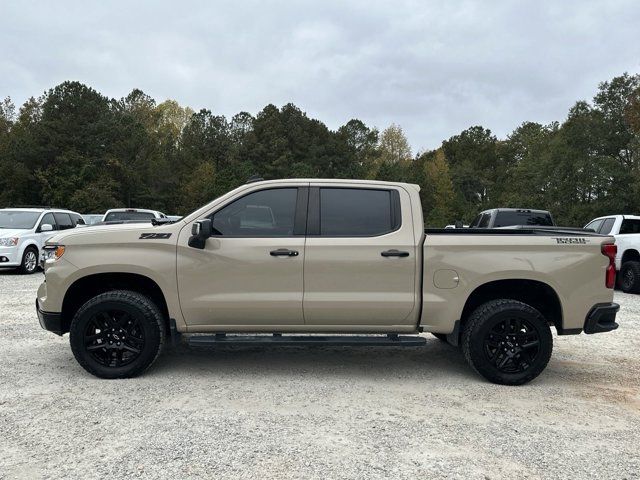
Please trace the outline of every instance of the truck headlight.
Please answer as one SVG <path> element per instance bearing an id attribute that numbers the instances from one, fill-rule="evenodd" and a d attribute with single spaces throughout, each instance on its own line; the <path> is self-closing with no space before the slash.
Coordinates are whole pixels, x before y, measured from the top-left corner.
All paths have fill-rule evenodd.
<path id="1" fill-rule="evenodd" d="M 65 245 L 48 245 L 43 248 L 43 257 L 44 261 L 50 260 L 55 261 L 59 259 L 64 254 L 65 250 Z"/>
<path id="2" fill-rule="evenodd" d="M 0 246 L 7 246 L 5 247 L 14 246 L 18 244 L 19 238 L 18 237 L 14 237 L 12 238 L 0 238 Z"/>

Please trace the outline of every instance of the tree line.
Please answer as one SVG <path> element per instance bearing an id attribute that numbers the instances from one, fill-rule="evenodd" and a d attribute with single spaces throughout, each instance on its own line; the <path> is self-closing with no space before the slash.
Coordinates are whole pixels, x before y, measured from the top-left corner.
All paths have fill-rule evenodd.
<path id="1" fill-rule="evenodd" d="M 551 210 L 560 225 L 581 226 L 593 217 L 611 213 L 640 213 L 640 75 L 624 74 L 599 85 L 592 101 L 577 101 L 564 120 L 546 125 L 525 121 L 504 139 L 498 139 L 489 129 L 475 125 L 442 142 L 441 147 L 414 155 L 401 128 L 393 124 L 381 131 L 355 118 L 334 131 L 290 103 L 280 108 L 269 104 L 255 116 L 243 111 L 229 119 L 205 109 L 196 112 L 169 99 L 160 104 L 137 88 L 122 99 L 110 99 L 83 83 L 66 81 L 16 108 L 9 97 L 0 103 L 0 207 L 20 205 L 53 205 L 87 213 L 123 206 L 153 208 L 169 214 L 185 214 L 246 181 L 254 173 L 267 179 L 299 177 L 357 178 L 412 182 L 419 184 L 427 226 L 441 227 L 460 219 L 469 222 L 480 210 L 496 207 L 538 208 Z"/>

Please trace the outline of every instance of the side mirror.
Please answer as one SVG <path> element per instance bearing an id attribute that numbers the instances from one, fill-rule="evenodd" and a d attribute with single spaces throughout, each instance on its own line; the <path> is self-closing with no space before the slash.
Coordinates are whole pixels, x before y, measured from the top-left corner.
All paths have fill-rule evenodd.
<path id="1" fill-rule="evenodd" d="M 205 249 L 206 240 L 212 235 L 213 228 L 212 227 L 212 221 L 209 219 L 204 219 L 195 222 L 192 226 L 192 235 L 189 240 L 188 245 L 194 248 Z"/>
<path id="2" fill-rule="evenodd" d="M 48 232 L 53 231 L 53 226 L 50 224 L 42 224 L 40 227 L 40 231 L 43 232 Z"/>

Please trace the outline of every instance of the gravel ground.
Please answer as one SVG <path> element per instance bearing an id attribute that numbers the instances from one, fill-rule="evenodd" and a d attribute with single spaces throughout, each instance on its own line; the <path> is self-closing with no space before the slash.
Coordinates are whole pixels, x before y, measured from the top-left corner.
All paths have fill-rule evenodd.
<path id="1" fill-rule="evenodd" d="M 227 348 L 216 350 L 195 350 L 184 347 L 165 353 L 145 375 L 137 379 L 110 381 L 96 379 L 81 369 L 72 356 L 67 340 L 40 329 L 34 311 L 35 290 L 44 277 L 0 273 L 0 391 L 0 478 L 104 478 L 108 477 L 181 478 L 584 478 L 640 479 L 640 297 L 616 293 L 616 300 L 622 305 L 617 332 L 592 336 L 556 337 L 555 351 L 546 371 L 537 380 L 521 388 L 492 385 L 472 373 L 457 350 L 430 337 L 426 348 Z"/>

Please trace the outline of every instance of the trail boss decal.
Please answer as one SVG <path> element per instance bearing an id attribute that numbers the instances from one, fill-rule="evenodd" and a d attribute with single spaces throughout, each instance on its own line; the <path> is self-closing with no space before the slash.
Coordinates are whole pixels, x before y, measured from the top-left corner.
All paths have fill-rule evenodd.
<path id="1" fill-rule="evenodd" d="M 564 237 L 553 237 L 557 240 L 557 244 L 585 244 L 589 243 L 587 239 L 586 238 Z"/>
<path id="2" fill-rule="evenodd" d="M 170 233 L 142 233 L 139 238 L 140 239 L 166 239 L 170 238 L 172 234 Z"/>

